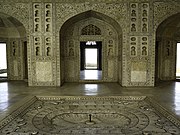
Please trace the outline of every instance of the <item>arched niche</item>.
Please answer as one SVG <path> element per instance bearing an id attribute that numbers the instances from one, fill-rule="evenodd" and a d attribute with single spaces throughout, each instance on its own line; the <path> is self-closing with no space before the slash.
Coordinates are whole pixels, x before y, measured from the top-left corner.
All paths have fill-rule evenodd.
<path id="1" fill-rule="evenodd" d="M 20 21 L 13 17 L 4 13 L 0 12 L 0 42 L 6 43 L 7 57 L 7 79 L 10 80 L 23 80 L 28 78 L 27 71 L 28 73 L 27 64 L 27 45 L 26 30 L 22 23 Z"/>
<path id="2" fill-rule="evenodd" d="M 80 77 L 80 42 L 93 41 L 100 41 L 102 44 L 102 79 L 97 81 L 104 82 L 117 82 L 121 83 L 121 68 L 122 62 L 121 64 L 122 52 L 122 45 L 121 41 L 122 37 L 122 31 L 120 27 L 116 21 L 109 17 L 101 13 L 90 10 L 91 11 L 84 12 L 77 15 L 71 18 L 64 23 L 60 30 L 60 67 L 61 85 L 65 82 L 81 82 Z M 101 31 L 99 32 L 90 32 L 90 34 L 82 34 L 82 31 L 86 29 L 87 28 Z M 109 50 L 113 50 L 112 51 L 110 55 Z M 91 81 L 96 82 L 96 79 Z"/>
<path id="3" fill-rule="evenodd" d="M 175 80 L 176 78 L 176 46 L 178 41 L 179 43 L 180 39 L 180 35 L 179 37 L 180 31 L 180 12 L 169 17 L 162 22 L 158 27 L 156 31 L 156 45 L 155 49 L 156 53 L 156 58 L 155 62 L 156 62 L 155 74 L 156 79 L 156 83 L 159 81 Z"/>

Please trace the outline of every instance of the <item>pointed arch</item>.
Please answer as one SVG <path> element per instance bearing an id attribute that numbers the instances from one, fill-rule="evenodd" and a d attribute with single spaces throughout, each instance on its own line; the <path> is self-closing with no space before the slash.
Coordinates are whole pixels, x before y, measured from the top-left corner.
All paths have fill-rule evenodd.
<path id="1" fill-rule="evenodd" d="M 155 73 L 156 83 L 161 80 L 175 80 L 176 78 L 176 50 L 177 42 L 180 41 L 180 35 L 179 37 L 180 31 L 180 13 L 176 13 L 178 14 L 173 14 L 173 15 L 167 18 L 162 22 L 161 23 L 156 30 L 156 55 L 155 59 L 156 64 Z"/>
<path id="2" fill-rule="evenodd" d="M 8 80 L 23 80 L 28 78 L 27 76 L 28 72 L 27 63 L 27 39 L 26 30 L 23 24 L 17 19 L 12 16 L 8 15 L 4 13 L 0 12 L 0 42 L 4 42 L 6 43 L 7 57 L 7 73 Z"/>
<path id="3" fill-rule="evenodd" d="M 101 41 L 103 45 L 102 50 L 103 54 L 101 55 L 103 56 L 102 60 L 105 65 L 103 69 L 104 71 L 109 72 L 108 74 L 104 74 L 103 77 L 102 81 L 119 82 L 117 81 L 121 82 L 121 65 L 123 64 L 119 63 L 123 61 L 121 60 L 122 52 L 122 45 L 121 41 L 122 37 L 122 30 L 120 26 L 115 20 L 108 16 L 101 13 L 94 11 L 90 10 L 85 12 L 84 12 L 74 16 L 65 22 L 60 29 L 60 64 L 60 77 L 61 85 L 65 82 L 79 82 L 80 77 L 77 76 L 79 76 L 80 68 L 80 54 L 78 46 L 78 43 L 80 47 L 80 41 L 85 41 L 93 39 L 95 41 Z M 109 50 L 114 51 L 114 55 L 108 56 L 109 58 L 110 59 L 106 59 L 107 55 L 109 55 L 110 55 Z M 73 52 L 72 55 L 71 55 L 67 52 Z M 111 70 L 107 68 L 111 68 L 112 66 L 112 70 Z M 107 52 L 107 54 L 104 53 Z M 114 49 L 116 48 L 117 50 Z"/>

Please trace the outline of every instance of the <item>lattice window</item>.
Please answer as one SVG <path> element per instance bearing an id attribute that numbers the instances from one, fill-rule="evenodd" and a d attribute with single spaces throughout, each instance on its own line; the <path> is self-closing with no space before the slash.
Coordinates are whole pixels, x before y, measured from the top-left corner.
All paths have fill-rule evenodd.
<path id="1" fill-rule="evenodd" d="M 96 26 L 92 24 L 89 25 L 84 27 L 81 32 L 81 35 L 101 35 L 101 31 L 100 28 L 99 28 Z"/>

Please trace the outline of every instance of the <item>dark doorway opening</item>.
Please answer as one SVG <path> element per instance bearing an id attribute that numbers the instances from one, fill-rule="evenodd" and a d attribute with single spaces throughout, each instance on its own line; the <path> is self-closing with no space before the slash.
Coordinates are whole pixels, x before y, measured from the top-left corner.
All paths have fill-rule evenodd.
<path id="1" fill-rule="evenodd" d="M 81 42 L 80 43 L 80 54 L 81 52 L 80 59 L 80 79 L 83 80 L 100 80 L 102 77 L 102 42 L 100 41 L 91 41 L 83 42 L 85 41 Z"/>
<path id="2" fill-rule="evenodd" d="M 24 44 L 24 80 L 27 81 L 28 79 L 28 65 L 27 52 L 27 41 L 25 41 Z"/>
<path id="3" fill-rule="evenodd" d="M 156 53 L 155 58 L 155 85 L 156 85 L 160 82 L 159 69 L 159 43 L 160 42 L 156 41 L 155 50 L 155 55 Z"/>

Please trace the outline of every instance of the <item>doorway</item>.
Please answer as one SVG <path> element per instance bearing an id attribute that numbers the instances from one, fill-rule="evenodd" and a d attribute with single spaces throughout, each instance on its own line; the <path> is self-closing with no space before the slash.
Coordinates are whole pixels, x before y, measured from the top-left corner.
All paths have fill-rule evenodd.
<path id="1" fill-rule="evenodd" d="M 0 59 L 1 57 L 0 62 L 0 79 L 7 78 L 7 56 L 6 51 L 7 53 L 6 49 L 7 51 L 6 43 L 0 43 Z"/>
<path id="2" fill-rule="evenodd" d="M 179 54 L 180 50 L 180 43 L 177 43 L 176 56 L 176 79 L 180 79 L 180 52 Z"/>
<path id="3" fill-rule="evenodd" d="M 88 69 L 96 69 L 97 71 L 97 66 L 98 68 L 97 64 L 98 65 L 97 57 L 98 59 L 97 54 L 98 49 L 96 48 L 85 48 L 85 67 L 83 68 Z"/>
<path id="4" fill-rule="evenodd" d="M 84 42 L 80 42 L 80 50 L 81 56 L 80 64 L 80 79 L 83 80 L 101 80 L 102 76 L 102 42 L 100 41 L 82 41 Z"/>

